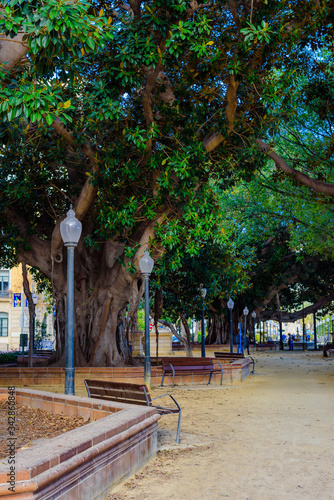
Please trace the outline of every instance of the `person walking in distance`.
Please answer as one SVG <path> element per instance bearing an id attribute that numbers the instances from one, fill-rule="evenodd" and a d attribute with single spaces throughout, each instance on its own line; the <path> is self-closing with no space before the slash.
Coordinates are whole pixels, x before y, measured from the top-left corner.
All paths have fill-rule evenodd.
<path id="1" fill-rule="evenodd" d="M 293 345 L 293 336 L 290 334 L 289 333 L 288 340 L 289 350 L 294 350 Z"/>
<path id="2" fill-rule="evenodd" d="M 236 341 L 237 349 L 237 353 L 243 353 L 243 347 L 242 336 L 240 332 L 239 330 L 239 332 L 236 336 Z"/>

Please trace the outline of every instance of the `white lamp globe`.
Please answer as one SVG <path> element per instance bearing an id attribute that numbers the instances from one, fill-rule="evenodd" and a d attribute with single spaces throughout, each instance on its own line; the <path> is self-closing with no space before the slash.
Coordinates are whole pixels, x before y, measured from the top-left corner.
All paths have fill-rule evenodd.
<path id="1" fill-rule="evenodd" d="M 143 257 L 139 260 L 139 264 L 140 268 L 142 274 L 145 275 L 149 276 L 151 273 L 153 269 L 154 264 L 154 260 L 150 257 L 148 250 L 145 250 Z"/>
<path id="2" fill-rule="evenodd" d="M 230 297 L 227 303 L 227 307 L 228 305 L 229 310 L 232 310 L 234 306 L 234 303 L 232 299 Z"/>
<path id="3" fill-rule="evenodd" d="M 82 229 L 82 225 L 80 221 L 76 218 L 74 210 L 72 208 L 67 212 L 67 216 L 60 224 L 60 230 L 63 241 L 65 246 L 77 246 L 78 242 L 80 238 Z"/>

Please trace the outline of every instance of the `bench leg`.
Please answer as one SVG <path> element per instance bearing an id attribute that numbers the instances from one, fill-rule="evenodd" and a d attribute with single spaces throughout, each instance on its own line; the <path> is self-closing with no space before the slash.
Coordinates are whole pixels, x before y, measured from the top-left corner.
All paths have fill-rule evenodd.
<path id="1" fill-rule="evenodd" d="M 175 370 L 173 366 L 174 365 L 170 365 L 173 373 L 173 381 L 172 386 L 174 389 L 175 377 Z"/>
<path id="2" fill-rule="evenodd" d="M 165 374 L 165 370 L 163 368 L 163 373 L 161 382 L 160 387 L 164 386 L 163 385 L 164 378 Z"/>
<path id="3" fill-rule="evenodd" d="M 180 432 L 181 416 L 181 408 L 179 411 L 178 425 L 177 428 L 176 443 L 179 444 Z"/>
<path id="4" fill-rule="evenodd" d="M 222 365 L 218 362 L 217 363 L 219 366 L 221 370 L 221 378 L 220 385 L 222 385 L 223 377 L 223 369 Z"/>
<path id="5" fill-rule="evenodd" d="M 219 366 L 221 370 L 221 376 L 220 385 L 222 385 L 223 377 L 223 369 L 220 363 L 218 361 L 217 363 Z M 213 371 L 211 371 L 210 374 L 208 385 L 210 384 L 212 376 Z"/>
<path id="6" fill-rule="evenodd" d="M 210 384 L 212 375 L 212 370 L 210 373 L 208 385 Z"/>
<path id="7" fill-rule="evenodd" d="M 250 373 L 254 374 L 255 370 L 255 363 L 254 359 L 250 356 L 249 355 L 249 360 L 250 358 L 253 366 L 252 372 Z"/>

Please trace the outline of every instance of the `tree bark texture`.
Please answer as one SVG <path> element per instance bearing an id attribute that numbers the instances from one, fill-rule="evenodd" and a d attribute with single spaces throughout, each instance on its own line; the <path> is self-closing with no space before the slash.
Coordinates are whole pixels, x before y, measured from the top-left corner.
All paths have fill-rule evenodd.
<path id="1" fill-rule="evenodd" d="M 35 305 L 33 301 L 32 294 L 30 288 L 28 279 L 27 272 L 26 264 L 22 264 L 23 285 L 25 296 L 27 297 L 29 314 L 29 348 L 28 365 L 29 369 L 33 367 L 33 361 L 34 339 L 34 325 L 35 309 Z M 25 299 L 22 297 L 22 301 Z"/>

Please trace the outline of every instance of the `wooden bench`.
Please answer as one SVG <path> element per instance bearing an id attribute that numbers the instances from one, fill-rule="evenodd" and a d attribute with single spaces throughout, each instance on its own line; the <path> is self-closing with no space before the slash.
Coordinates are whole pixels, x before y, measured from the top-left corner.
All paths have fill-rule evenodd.
<path id="1" fill-rule="evenodd" d="M 256 344 L 256 349 L 262 350 L 264 349 L 268 349 L 272 350 L 272 349 L 276 350 L 277 348 L 277 344 L 273 342 L 262 342 L 264 343 L 260 343 Z"/>
<path id="2" fill-rule="evenodd" d="M 194 373 L 196 374 L 201 373 L 210 375 L 208 385 L 210 384 L 213 373 L 220 372 L 221 374 L 221 380 L 220 385 L 222 385 L 223 369 L 220 363 L 218 362 L 214 364 L 212 358 L 202 358 L 180 357 L 163 357 L 162 362 L 163 373 L 160 386 L 164 386 L 163 385 L 165 374 L 173 373 L 173 382 L 172 387 L 174 387 L 175 379 L 175 375 L 178 374 Z"/>
<path id="3" fill-rule="evenodd" d="M 245 359 L 245 357 L 243 353 L 239 353 L 221 352 L 214 352 L 215 358 L 220 359 L 230 360 L 230 364 L 239 359 Z M 253 366 L 252 373 L 253 374 L 254 374 L 255 368 L 255 363 L 254 359 L 250 356 L 246 357 L 251 360 Z"/>
<path id="4" fill-rule="evenodd" d="M 97 380 L 88 379 L 84 381 L 87 391 L 89 397 L 96 399 L 100 399 L 122 403 L 148 406 L 156 409 L 158 414 L 163 415 L 179 413 L 176 440 L 176 442 L 179 443 L 181 417 L 181 409 L 174 397 L 169 394 L 165 394 L 152 399 L 146 385 L 142 384 L 133 384 L 122 382 L 116 382 Z M 174 401 L 176 408 L 153 406 L 152 401 L 166 396 L 168 396 Z"/>

